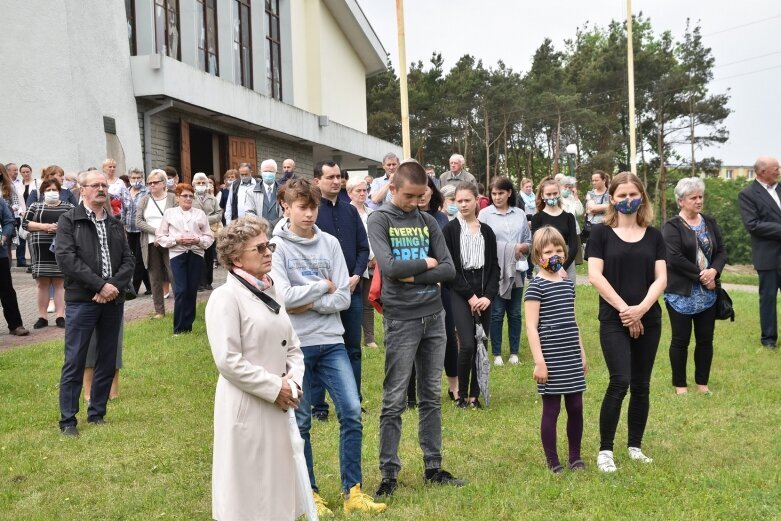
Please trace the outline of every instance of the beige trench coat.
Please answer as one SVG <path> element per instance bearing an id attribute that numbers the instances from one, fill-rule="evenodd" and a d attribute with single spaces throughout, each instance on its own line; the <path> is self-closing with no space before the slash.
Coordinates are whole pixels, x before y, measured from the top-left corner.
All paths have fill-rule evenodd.
<path id="1" fill-rule="evenodd" d="M 229 274 L 226 283 L 214 290 L 206 306 L 206 322 L 208 338 L 219 375 L 215 394 L 212 490 L 212 514 L 214 519 L 228 521 L 240 520 L 291 521 L 300 515 L 295 506 L 295 473 L 287 414 L 274 404 L 281 388 L 281 374 L 292 374 L 292 380 L 301 387 L 304 371 L 304 359 L 299 340 L 283 307 L 277 315 Z M 273 287 L 265 292 L 282 305 Z"/>

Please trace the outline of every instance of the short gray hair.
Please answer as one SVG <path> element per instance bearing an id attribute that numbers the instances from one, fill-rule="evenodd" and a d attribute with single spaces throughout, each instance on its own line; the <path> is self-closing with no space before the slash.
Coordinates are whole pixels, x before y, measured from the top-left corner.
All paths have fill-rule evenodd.
<path id="1" fill-rule="evenodd" d="M 132 176 L 134 174 L 140 174 L 142 178 L 144 177 L 144 173 L 143 170 L 137 167 L 134 167 L 128 170 L 128 176 Z"/>
<path id="2" fill-rule="evenodd" d="M 394 153 L 391 152 L 386 154 L 385 155 L 382 160 L 383 165 L 385 164 L 387 160 L 392 159 L 396 160 L 396 162 L 400 162 L 398 156 Z"/>
<path id="3" fill-rule="evenodd" d="M 565 176 L 561 178 L 560 183 L 562 185 L 572 185 L 576 186 L 578 181 L 574 178 L 576 177 L 569 176 Z"/>
<path id="4" fill-rule="evenodd" d="M 157 177 L 164 182 L 167 181 L 167 175 L 165 171 L 165 170 L 157 168 L 158 169 L 154 169 L 148 174 L 147 179 L 147 183 L 148 183 L 153 180 L 153 177 Z"/>
<path id="5" fill-rule="evenodd" d="M 203 172 L 198 172 L 194 174 L 192 180 L 194 182 L 197 180 L 203 179 L 208 181 L 208 179 L 207 175 Z"/>
<path id="6" fill-rule="evenodd" d="M 270 172 L 272 170 L 263 170 L 267 167 L 273 167 L 273 171 L 277 173 L 278 167 L 278 166 L 275 160 L 271 159 L 267 159 L 261 162 L 260 168 L 261 172 L 265 171 L 269 171 Z"/>
<path id="7" fill-rule="evenodd" d="M 226 269 L 231 269 L 234 265 L 233 261 L 239 257 L 245 248 L 248 241 L 262 234 L 268 235 L 270 227 L 268 221 L 259 217 L 252 215 L 246 215 L 228 224 L 217 233 L 217 257 L 221 265 Z"/>
<path id="8" fill-rule="evenodd" d="M 675 187 L 674 192 L 677 202 L 695 192 L 699 192 L 704 194 L 705 188 L 704 182 L 698 177 L 691 177 L 687 178 L 683 178 L 679 180 Z"/>
<path id="9" fill-rule="evenodd" d="M 78 175 L 77 181 L 80 186 L 85 186 L 87 182 L 87 178 L 91 175 L 99 175 L 106 179 L 108 178 L 105 173 L 101 171 L 95 170 L 87 170 L 89 171 L 80 172 Z"/>
<path id="10" fill-rule="evenodd" d="M 355 176 L 348 179 L 345 188 L 348 193 L 361 184 L 367 185 L 364 177 Z"/>
<path id="11" fill-rule="evenodd" d="M 463 155 L 456 153 L 455 153 L 450 156 L 449 161 L 457 160 L 462 166 L 465 164 L 465 159 Z"/>

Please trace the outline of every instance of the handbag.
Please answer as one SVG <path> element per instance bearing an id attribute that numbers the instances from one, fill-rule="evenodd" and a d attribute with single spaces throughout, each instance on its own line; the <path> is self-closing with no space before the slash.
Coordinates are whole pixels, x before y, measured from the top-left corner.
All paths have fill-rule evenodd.
<path id="1" fill-rule="evenodd" d="M 716 287 L 717 299 L 715 304 L 716 308 L 716 319 L 721 320 L 729 319 L 733 323 L 735 319 L 735 314 L 732 300 L 726 291 L 721 285 L 720 281 L 716 281 Z"/>
<path id="2" fill-rule="evenodd" d="M 368 299 L 371 304 L 379 314 L 383 314 L 383 307 L 381 302 L 382 282 L 382 278 L 380 272 L 379 265 L 376 265 L 372 276 L 370 289 Z"/>
<path id="3" fill-rule="evenodd" d="M 581 240 L 586 243 L 591 233 L 592 228 L 592 224 L 590 220 L 589 221 L 587 216 L 584 222 L 584 225 L 581 231 Z"/>

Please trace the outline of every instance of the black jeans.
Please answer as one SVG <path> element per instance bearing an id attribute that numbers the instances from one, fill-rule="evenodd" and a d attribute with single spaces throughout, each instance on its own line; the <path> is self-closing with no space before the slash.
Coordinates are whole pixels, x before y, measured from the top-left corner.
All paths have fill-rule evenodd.
<path id="1" fill-rule="evenodd" d="M 148 273 L 142 259 L 141 242 L 141 232 L 127 232 L 128 241 L 131 252 L 136 260 L 132 282 L 136 293 L 139 293 L 142 281 L 147 291 L 151 291 L 151 285 Z"/>
<path id="2" fill-rule="evenodd" d="M 0 305 L 2 305 L 4 316 L 10 332 L 11 331 L 23 325 L 18 305 L 17 296 L 13 285 L 10 267 L 10 257 L 0 257 Z"/>
<path id="3" fill-rule="evenodd" d="M 776 270 L 758 270 L 759 284 L 759 307 L 761 334 L 761 343 L 766 346 L 773 346 L 777 344 L 778 338 L 777 313 L 777 297 L 780 290 L 781 292 L 781 269 Z"/>
<path id="4" fill-rule="evenodd" d="M 637 340 L 630 337 L 628 328 L 622 326 L 620 322 L 600 322 L 600 339 L 603 355 L 611 377 L 602 404 L 600 414 L 600 450 L 613 450 L 614 439 L 624 397 L 631 391 L 627 417 L 628 431 L 628 446 L 640 448 L 649 412 L 649 392 L 651 375 L 661 334 L 661 320 L 653 321 L 644 322 L 644 333 Z"/>
<path id="5" fill-rule="evenodd" d="M 476 349 L 475 326 L 475 319 L 468 303 L 461 295 L 454 291 L 451 294 L 452 310 L 459 342 L 458 355 L 458 376 L 459 396 L 465 399 L 468 397 L 476 399 L 479 395 L 479 388 L 477 380 L 475 360 Z M 482 270 L 465 270 L 463 274 L 477 296 L 482 298 Z M 481 313 L 479 319 L 487 336 L 488 335 L 491 321 L 491 307 Z M 461 277 L 463 273 L 457 273 L 456 277 Z"/>
<path id="6" fill-rule="evenodd" d="M 686 369 L 688 356 L 688 349 L 693 325 L 695 337 L 694 361 L 695 365 L 695 383 L 699 385 L 707 385 L 713 356 L 713 341 L 716 309 L 715 305 L 699 313 L 692 315 L 679 314 L 667 303 L 667 310 L 669 315 L 671 330 L 671 339 L 669 354 L 672 372 L 672 385 L 676 387 L 687 387 Z"/>

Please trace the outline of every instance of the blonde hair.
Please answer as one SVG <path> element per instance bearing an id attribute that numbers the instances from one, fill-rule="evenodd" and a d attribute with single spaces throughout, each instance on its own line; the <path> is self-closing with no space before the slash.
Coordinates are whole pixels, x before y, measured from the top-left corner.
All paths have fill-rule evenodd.
<path id="1" fill-rule="evenodd" d="M 636 221 L 639 226 L 646 227 L 652 223 L 654 218 L 654 211 L 644 186 L 642 182 L 638 176 L 630 172 L 625 172 L 618 173 L 611 181 L 608 192 L 612 199 L 617 187 L 622 184 L 630 183 L 634 184 L 641 193 L 642 203 L 636 215 Z M 615 228 L 618 224 L 618 214 L 611 202 L 606 211 L 603 224 Z"/>
<path id="2" fill-rule="evenodd" d="M 234 265 L 234 260 L 241 256 L 242 251 L 248 241 L 262 234 L 268 235 L 270 227 L 268 221 L 259 217 L 252 215 L 245 215 L 222 228 L 217 235 L 217 258 L 221 265 L 226 269 L 230 270 Z"/>
<path id="3" fill-rule="evenodd" d="M 564 238 L 560 232 L 551 226 L 543 226 L 535 232 L 532 239 L 531 254 L 531 260 L 536 265 L 542 264 L 542 252 L 548 244 L 555 246 L 563 247 L 565 261 L 568 257 L 568 247 Z"/>

